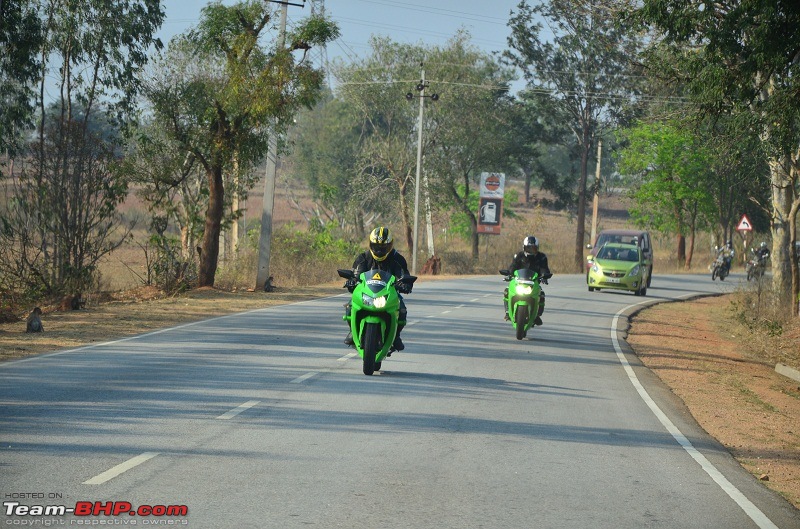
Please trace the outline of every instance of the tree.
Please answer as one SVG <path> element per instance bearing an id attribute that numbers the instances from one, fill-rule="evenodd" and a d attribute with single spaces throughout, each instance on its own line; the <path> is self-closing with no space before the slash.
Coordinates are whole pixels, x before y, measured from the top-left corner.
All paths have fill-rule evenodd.
<path id="1" fill-rule="evenodd" d="M 410 250 L 413 246 L 412 200 L 409 196 L 416 183 L 418 127 L 422 126 L 424 172 L 428 174 L 429 192 L 435 207 L 454 210 L 467 219 L 474 258 L 478 256 L 477 209 L 472 197 L 480 172 L 488 170 L 497 171 L 509 166 L 511 137 L 513 132 L 508 89 L 512 74 L 487 55 L 470 46 L 468 33 L 460 31 L 443 47 L 425 47 L 396 44 L 387 39 L 372 39 L 373 53 L 365 60 L 341 69 L 339 75 L 342 86 L 340 97 L 359 112 L 361 139 L 359 150 L 361 163 L 356 173 L 364 176 L 359 185 L 362 192 L 386 196 L 391 192 L 404 228 L 405 239 Z M 424 123 L 418 123 L 419 103 L 416 85 L 420 83 L 421 67 L 425 70 L 427 97 L 434 93 L 442 96 L 435 102 L 425 100 Z M 407 92 L 413 95 L 408 101 L 404 96 Z"/>
<path id="2" fill-rule="evenodd" d="M 0 49 L 4 50 L 0 56 L 0 153 L 8 153 L 13 156 L 19 146 L 21 132 L 31 126 L 34 100 L 33 87 L 40 68 L 37 57 L 43 45 L 43 30 L 41 21 L 32 0 L 1 0 L 0 5 Z"/>
<path id="3" fill-rule="evenodd" d="M 208 191 L 208 201 L 205 213 L 198 282 L 200 286 L 213 286 L 219 254 L 219 241 L 226 197 L 224 175 L 236 165 L 242 173 L 264 158 L 269 134 L 281 134 L 301 106 L 310 107 L 318 100 L 323 80 L 323 72 L 311 65 L 306 56 L 312 46 L 321 45 L 338 36 L 338 28 L 322 17 L 311 17 L 296 25 L 287 36 L 289 47 L 267 49 L 258 42 L 273 20 L 271 4 L 255 0 L 245 0 L 229 7 L 213 2 L 203 9 L 201 21 L 197 27 L 174 40 L 148 84 L 146 95 L 152 109 L 154 121 L 163 127 L 188 155 L 194 156 L 205 172 Z M 274 122 L 278 123 L 273 131 L 268 128 Z"/>
<path id="4" fill-rule="evenodd" d="M 63 3 L 53 0 L 36 4 L 44 32 L 39 49 L 38 74 L 39 90 L 35 103 L 39 110 L 36 137 L 27 144 L 21 172 L 16 177 L 8 209 L 0 214 L 4 236 L 10 237 L 10 246 L 4 248 L 7 257 L 0 264 L 15 273 L 21 287 L 35 294 L 53 295 L 79 291 L 91 285 L 96 276 L 96 262 L 123 241 L 117 234 L 118 218 L 116 207 L 126 195 L 126 185 L 113 169 L 119 153 L 120 134 L 129 120 L 139 86 L 136 75 L 147 61 L 147 49 L 161 44 L 153 35 L 162 22 L 164 14 L 157 0 L 128 1 L 96 0 Z M 57 79 L 58 97 L 52 101 L 46 91 L 47 78 Z"/>
<path id="5" fill-rule="evenodd" d="M 335 222 L 340 228 L 355 234 L 359 240 L 363 240 L 367 232 L 367 228 L 381 213 L 376 203 L 360 193 L 358 185 L 362 180 L 356 173 L 362 136 L 358 118 L 352 107 L 344 101 L 330 94 L 313 109 L 299 114 L 295 128 L 292 155 L 296 176 L 304 180 L 309 186 L 316 204 L 313 215 L 320 224 Z"/>
<path id="6" fill-rule="evenodd" d="M 673 70 L 661 71 L 662 75 L 685 82 L 694 100 L 703 113 L 732 115 L 739 120 L 740 125 L 758 131 L 768 162 L 772 193 L 772 256 L 773 282 L 785 304 L 795 310 L 797 305 L 788 301 L 796 299 L 800 290 L 800 272 L 791 247 L 797 240 L 796 221 L 800 202 L 800 112 L 797 95 L 800 89 L 800 4 L 792 0 L 757 0 L 750 2 L 725 0 L 711 4 L 701 0 L 644 0 L 640 8 L 632 11 L 628 16 L 658 30 L 660 38 L 654 44 L 667 46 L 675 57 Z"/>
<path id="7" fill-rule="evenodd" d="M 631 214 L 637 224 L 677 237 L 677 256 L 679 261 L 683 261 L 685 270 L 690 269 L 698 226 L 708 221 L 713 210 L 713 202 L 708 183 L 712 181 L 710 155 L 689 131 L 667 123 L 641 124 L 623 132 L 626 147 L 619 152 L 619 169 L 622 174 L 635 175 L 631 193 L 636 205 L 631 210 Z M 689 236 L 689 249 L 686 251 L 685 236 Z"/>
<path id="8" fill-rule="evenodd" d="M 635 85 L 627 75 L 631 68 L 630 58 L 635 56 L 640 43 L 635 35 L 614 21 L 619 2 L 607 3 L 601 0 L 550 0 L 534 7 L 522 0 L 509 23 L 512 32 L 509 38 L 509 50 L 503 54 L 507 61 L 521 69 L 531 91 L 544 92 L 569 118 L 568 125 L 571 129 L 579 150 L 580 164 L 577 186 L 577 220 L 574 263 L 576 271 L 582 271 L 586 220 L 587 180 L 590 160 L 597 138 L 603 135 L 603 128 L 626 120 L 627 101 L 634 100 Z M 543 26 L 539 19 L 546 20 L 554 34 L 550 42 L 542 37 Z"/>
<path id="9" fill-rule="evenodd" d="M 477 193 L 481 172 L 510 172 L 516 169 L 511 156 L 519 148 L 518 137 L 522 131 L 515 128 L 521 119 L 518 107 L 507 92 L 514 73 L 491 56 L 480 51 L 469 43 L 468 33 L 459 33 L 449 42 L 447 47 L 429 50 L 425 75 L 430 72 L 431 83 L 441 95 L 440 100 L 430 106 L 429 116 L 434 125 L 429 134 L 434 143 L 426 149 L 426 162 L 431 174 L 431 187 L 441 206 L 462 216 L 468 222 L 472 259 L 477 260 L 479 256 L 478 209 Z"/>

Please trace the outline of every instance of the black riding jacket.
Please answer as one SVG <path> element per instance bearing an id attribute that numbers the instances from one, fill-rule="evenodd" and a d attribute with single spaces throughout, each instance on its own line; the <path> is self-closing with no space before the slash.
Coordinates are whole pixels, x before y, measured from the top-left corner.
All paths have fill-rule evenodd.
<path id="1" fill-rule="evenodd" d="M 357 276 L 366 271 L 376 269 L 390 272 L 398 279 L 409 274 L 406 259 L 398 252 L 393 248 L 389 255 L 382 261 L 376 261 L 369 250 L 358 255 L 353 264 L 353 270 Z"/>
<path id="2" fill-rule="evenodd" d="M 541 251 L 534 255 L 526 255 L 525 252 L 519 252 L 514 255 L 512 262 L 509 268 L 512 273 L 517 270 L 526 268 L 532 270 L 542 276 L 550 273 L 550 271 L 546 254 Z"/>

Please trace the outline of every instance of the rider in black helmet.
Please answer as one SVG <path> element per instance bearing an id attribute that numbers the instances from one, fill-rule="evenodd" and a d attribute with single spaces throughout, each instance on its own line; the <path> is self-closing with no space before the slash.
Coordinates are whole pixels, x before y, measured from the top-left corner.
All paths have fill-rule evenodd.
<path id="1" fill-rule="evenodd" d="M 383 226 L 379 226 L 370 233 L 369 240 L 369 249 L 358 255 L 353 264 L 354 272 L 357 278 L 361 273 L 370 270 L 377 269 L 388 271 L 398 279 L 409 274 L 406 260 L 398 251 L 393 248 L 393 238 L 389 229 Z M 403 298 L 399 294 L 400 304 L 397 333 L 392 348 L 397 351 L 402 351 L 405 347 L 399 336 L 407 321 L 407 311 Z M 345 345 L 354 345 L 352 333 L 350 331 L 344 341 Z M 350 311 L 351 305 L 349 301 L 345 306 L 348 314 Z"/>
<path id="2" fill-rule="evenodd" d="M 526 268 L 532 270 L 542 276 L 550 273 L 547 257 L 544 253 L 539 251 L 539 240 L 534 236 L 531 235 L 524 238 L 523 243 L 523 251 L 516 253 L 509 268 L 511 273 L 517 270 Z M 536 325 L 542 325 L 541 315 L 543 314 L 545 303 L 545 294 L 543 289 L 540 290 L 540 300 L 538 313 L 534 323 Z M 508 305 L 505 308 L 505 319 L 509 320 L 508 309 Z M 506 287 L 504 298 L 507 298 L 508 289 Z M 542 280 L 541 283 L 547 284 L 547 280 Z"/>
<path id="3" fill-rule="evenodd" d="M 764 260 L 769 257 L 770 251 L 766 242 L 762 241 L 759 246 L 755 253 L 759 260 Z"/>

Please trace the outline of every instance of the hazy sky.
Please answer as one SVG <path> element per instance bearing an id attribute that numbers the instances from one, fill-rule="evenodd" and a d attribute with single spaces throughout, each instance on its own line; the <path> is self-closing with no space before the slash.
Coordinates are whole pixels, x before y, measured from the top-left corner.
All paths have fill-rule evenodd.
<path id="1" fill-rule="evenodd" d="M 441 45 L 454 35 L 459 28 L 464 28 L 470 32 L 473 44 L 485 51 L 490 52 L 504 49 L 509 31 L 507 25 L 510 11 L 516 7 L 520 0 L 439 0 L 427 2 L 423 0 L 325 0 L 324 4 L 327 15 L 338 23 L 341 31 L 341 37 L 327 47 L 328 58 L 339 57 L 344 59 L 364 56 L 369 52 L 368 43 L 369 37 L 374 34 L 389 36 L 395 41 L 407 43 Z M 166 19 L 159 35 L 166 44 L 172 36 L 185 30 L 199 21 L 201 9 L 208 4 L 208 0 L 164 0 Z M 289 24 L 310 14 L 312 2 L 306 1 L 305 7 L 288 6 L 288 16 Z M 233 5 L 234 0 L 223 0 L 224 5 Z M 299 0 L 289 0 L 295 3 L 303 3 Z"/>

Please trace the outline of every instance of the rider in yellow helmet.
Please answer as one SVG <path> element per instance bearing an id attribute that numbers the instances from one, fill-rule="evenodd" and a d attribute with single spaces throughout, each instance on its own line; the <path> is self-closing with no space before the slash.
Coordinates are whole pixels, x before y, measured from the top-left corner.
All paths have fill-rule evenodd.
<path id="1" fill-rule="evenodd" d="M 392 234 L 386 226 L 379 226 L 370 232 L 369 241 L 369 249 L 358 255 L 353 263 L 353 267 L 356 277 L 366 271 L 376 269 L 387 271 L 398 278 L 409 275 L 407 261 L 398 251 L 393 248 L 393 239 Z M 397 351 L 402 351 L 405 347 L 399 336 L 407 321 L 407 310 L 402 296 L 400 296 L 400 305 L 397 334 L 392 348 Z M 352 333 L 349 333 L 343 342 L 348 345 L 353 345 Z M 349 302 L 346 307 L 348 314 L 351 308 Z"/>

